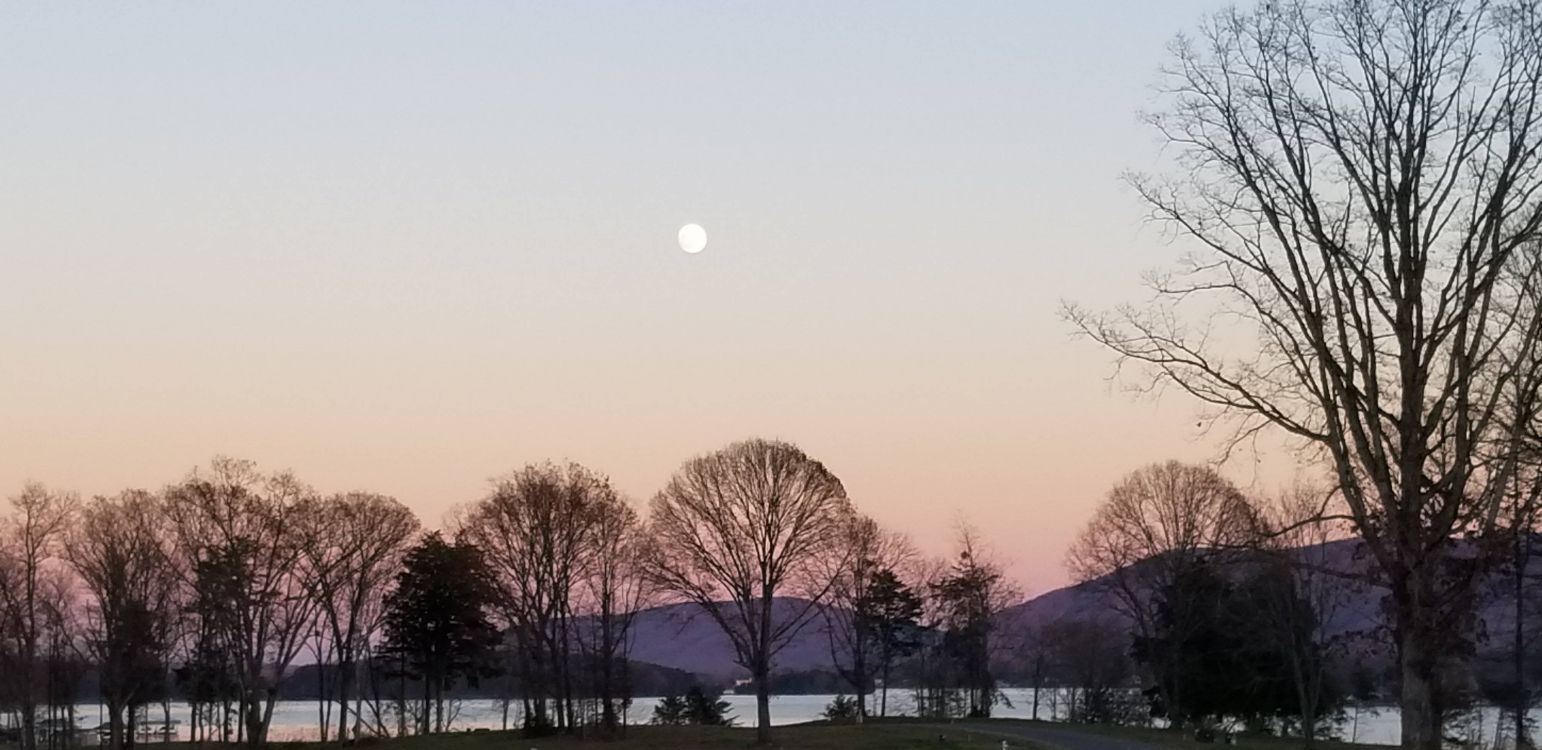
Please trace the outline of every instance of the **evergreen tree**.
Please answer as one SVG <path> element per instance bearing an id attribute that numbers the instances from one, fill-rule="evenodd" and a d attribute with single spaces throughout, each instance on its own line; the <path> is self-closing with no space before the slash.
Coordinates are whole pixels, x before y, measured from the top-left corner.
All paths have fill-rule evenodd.
<path id="1" fill-rule="evenodd" d="M 239 705 L 242 694 L 238 613 L 244 606 L 247 589 L 243 583 L 249 576 L 243 557 L 244 547 L 237 543 L 210 545 L 202 551 L 194 563 L 193 599 L 191 609 L 195 630 L 191 657 L 175 672 L 192 706 L 195 721 L 191 728 L 195 739 L 216 739 L 223 742 L 232 741 L 239 730 L 231 716 L 232 708 Z"/>
<path id="2" fill-rule="evenodd" d="M 674 694 L 666 695 L 655 708 L 651 723 L 657 725 L 679 726 L 688 725 L 733 726 L 736 721 L 729 715 L 730 705 L 715 693 L 710 695 L 699 686 L 692 686 L 684 697 Z"/>
<path id="3" fill-rule="evenodd" d="M 833 723 L 849 723 L 855 721 L 859 716 L 859 705 L 857 699 L 843 694 L 837 694 L 833 700 L 827 705 L 823 712 L 823 718 Z"/>
<path id="4" fill-rule="evenodd" d="M 688 707 L 685 699 L 678 694 L 672 693 L 663 698 L 655 707 L 651 723 L 655 725 L 678 726 L 688 724 Z"/>
<path id="5" fill-rule="evenodd" d="M 879 688 L 879 716 L 886 715 L 886 699 L 891 670 L 894 662 L 915 652 L 921 645 L 919 621 L 922 615 L 922 599 L 914 590 L 903 582 L 893 570 L 885 568 L 876 572 L 861 602 L 862 625 L 870 630 L 870 640 L 876 650 L 878 674 L 881 681 Z"/>
<path id="6" fill-rule="evenodd" d="M 419 731 L 445 731 L 444 692 L 460 677 L 474 685 L 492 659 L 491 652 L 498 645 L 499 633 L 487 619 L 495 594 L 479 549 L 461 542 L 447 543 L 437 532 L 429 534 L 406 555 L 394 589 L 387 597 L 385 619 L 386 655 L 397 659 L 406 675 L 421 681 L 424 696 Z"/>
<path id="7" fill-rule="evenodd" d="M 967 703 L 967 715 L 972 718 L 989 717 L 997 696 L 995 680 L 990 668 L 990 639 L 993 629 L 995 615 L 1000 608 L 999 592 L 1004 581 L 1000 570 L 993 565 L 980 561 L 967 548 L 961 552 L 950 574 L 934 585 L 934 595 L 943 614 L 943 651 L 956 673 Z"/>
<path id="8" fill-rule="evenodd" d="M 1258 603 L 1264 596 L 1279 592 L 1260 592 L 1263 587 L 1291 585 L 1289 579 L 1266 574 L 1253 575 L 1235 583 L 1218 573 L 1207 560 L 1192 565 L 1159 592 L 1155 636 L 1135 638 L 1133 657 L 1150 669 L 1159 684 L 1147 692 L 1153 699 L 1153 714 L 1164 716 L 1177 725 L 1204 724 L 1223 717 L 1248 721 L 1295 716 L 1301 710 L 1290 675 L 1291 661 L 1279 638 L 1259 637 L 1280 627 Z M 1183 695 L 1182 705 L 1162 705 L 1161 695 Z"/>
<path id="9" fill-rule="evenodd" d="M 690 724 L 720 726 L 733 726 L 736 719 L 729 715 L 730 705 L 715 692 L 710 695 L 698 686 L 693 686 L 687 693 L 685 700 Z"/>

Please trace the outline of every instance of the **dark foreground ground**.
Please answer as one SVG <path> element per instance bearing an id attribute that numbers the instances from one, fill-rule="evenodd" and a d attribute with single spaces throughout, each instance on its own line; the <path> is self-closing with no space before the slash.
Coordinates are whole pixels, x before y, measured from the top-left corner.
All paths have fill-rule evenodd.
<path id="1" fill-rule="evenodd" d="M 1004 741 L 1008 750 L 1301 750 L 1300 740 L 1268 737 L 1239 737 L 1234 744 L 1200 743 L 1178 733 L 1149 729 L 1009 720 L 981 720 L 942 724 L 905 720 L 886 720 L 859 726 L 818 723 L 775 727 L 773 747 L 779 750 L 1001 750 Z M 626 737 L 611 740 L 587 739 L 559 736 L 529 739 L 516 732 L 481 731 L 366 741 L 351 746 L 357 750 L 748 750 L 756 746 L 753 728 L 643 726 L 629 728 Z M 273 743 L 273 750 L 336 750 L 337 745 L 316 743 Z M 1319 742 L 1316 750 L 1389 750 L 1382 746 Z M 201 746 L 185 743 L 140 745 L 145 750 L 196 750 Z M 221 750 L 222 745 L 204 745 L 204 750 Z"/>
<path id="2" fill-rule="evenodd" d="M 584 739 L 560 736 L 530 739 L 516 732 L 481 732 L 423 736 L 359 743 L 358 750 L 746 750 L 755 746 L 754 728 L 690 727 L 642 727 L 629 728 L 625 737 L 612 740 Z M 917 724 L 873 724 L 862 726 L 809 724 L 777 727 L 773 732 L 774 746 L 780 750 L 999 750 L 1004 738 L 1012 748 L 1030 748 L 1027 739 L 1005 737 L 960 726 L 935 727 Z M 276 743 L 273 750 L 336 750 L 337 746 L 314 743 Z M 167 750 L 192 750 L 189 744 L 166 746 Z M 157 750 L 158 746 L 144 746 L 144 750 Z"/>
<path id="3" fill-rule="evenodd" d="M 1304 746 L 1300 739 L 1245 735 L 1235 738 L 1234 744 L 1201 743 L 1182 733 L 1156 729 L 1102 725 L 1083 725 L 1003 719 L 963 723 L 952 725 L 976 732 L 1021 739 L 1043 750 L 1299 750 Z M 1315 750 L 1390 750 L 1387 746 L 1318 741 Z"/>

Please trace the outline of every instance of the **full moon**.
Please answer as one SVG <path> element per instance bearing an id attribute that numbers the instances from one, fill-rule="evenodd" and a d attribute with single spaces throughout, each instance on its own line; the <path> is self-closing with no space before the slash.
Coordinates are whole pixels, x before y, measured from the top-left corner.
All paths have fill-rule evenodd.
<path id="1" fill-rule="evenodd" d="M 696 254 L 704 251 L 707 241 L 707 234 L 702 226 L 692 223 L 684 226 L 679 230 L 678 241 L 682 250 L 689 254 Z"/>

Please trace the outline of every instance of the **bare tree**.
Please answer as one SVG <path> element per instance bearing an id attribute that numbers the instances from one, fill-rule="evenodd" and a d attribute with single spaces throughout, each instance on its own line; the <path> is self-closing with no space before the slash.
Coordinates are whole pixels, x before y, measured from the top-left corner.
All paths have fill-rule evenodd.
<path id="1" fill-rule="evenodd" d="M 1542 375 L 1535 366 L 1542 326 L 1535 304 L 1540 275 L 1534 245 L 1542 220 L 1537 129 L 1542 110 L 1542 25 L 1535 2 L 1496 3 L 1483 0 L 1287 0 L 1216 14 L 1193 38 L 1179 38 L 1164 86 L 1167 108 L 1149 117 L 1177 159 L 1172 180 L 1137 176 L 1132 182 L 1157 217 L 1199 248 L 1179 273 L 1154 276 L 1155 306 L 1098 314 L 1069 306 L 1066 314 L 1082 332 L 1203 403 L 1234 428 L 1237 441 L 1271 428 L 1297 439 L 1330 463 L 1354 524 L 1390 588 L 1400 665 L 1403 745 L 1432 750 L 1442 742 L 1440 666 L 1468 606 L 1478 571 L 1458 537 L 1487 538 L 1516 465 L 1516 443 L 1531 415 L 1508 412 L 1507 392 L 1536 392 Z M 1222 336 L 1216 322 L 1242 323 Z"/>
<path id="2" fill-rule="evenodd" d="M 1217 551 L 1243 548 L 1255 539 L 1259 529 L 1254 511 L 1240 491 L 1212 468 L 1171 462 L 1146 466 L 1130 474 L 1117 484 L 1068 552 L 1067 565 L 1076 579 L 1095 584 L 1110 595 L 1112 603 L 1127 617 L 1138 635 L 1153 639 L 1158 631 L 1159 603 L 1155 594 L 1171 587 L 1206 556 Z M 1155 681 L 1165 705 L 1173 708 L 1182 706 L 1182 687 L 1176 679 Z M 1182 634 L 1190 625 L 1188 614 L 1177 607 L 1168 613 L 1170 627 Z M 1175 665 L 1178 653 L 1164 653 L 1157 657 Z"/>
<path id="3" fill-rule="evenodd" d="M 1520 382 L 1520 388 L 1512 389 L 1510 413 L 1531 416 L 1530 423 L 1522 426 L 1519 468 L 1511 478 L 1511 488 L 1507 495 L 1507 513 L 1511 543 L 1511 594 L 1513 609 L 1513 629 L 1511 643 L 1512 703 L 1510 710 L 1516 747 L 1522 750 L 1536 746 L 1530 735 L 1529 712 L 1538 699 L 1540 693 L 1532 688 L 1528 675 L 1535 667 L 1532 650 L 1537 625 L 1534 620 L 1528 624 L 1528 612 L 1537 606 L 1536 598 L 1527 588 L 1537 575 L 1531 568 L 1536 555 L 1535 538 L 1542 521 L 1542 408 L 1537 407 L 1542 398 L 1542 390 L 1526 391 Z M 1542 294 L 1526 302 L 1534 307 L 1542 306 Z M 1542 360 L 1542 349 L 1532 355 Z"/>
<path id="4" fill-rule="evenodd" d="M 688 461 L 652 501 L 650 524 L 654 537 L 651 568 L 661 588 L 698 605 L 726 634 L 735 647 L 738 663 L 751 672 L 757 695 L 757 739 L 763 744 L 770 742 L 769 678 L 776 653 L 816 614 L 832 583 L 819 564 L 839 542 L 851 510 L 842 484 L 827 468 L 790 443 L 752 439 Z M 807 597 L 799 601 L 776 601 L 793 593 Z"/>
<path id="5" fill-rule="evenodd" d="M 923 636 L 909 666 L 913 680 L 912 693 L 916 716 L 934 719 L 951 719 L 961 717 L 965 710 L 956 699 L 957 678 L 952 660 L 940 634 L 945 630 L 950 609 L 942 599 L 933 594 L 952 573 L 952 568 L 947 559 L 928 556 L 919 560 L 914 569 L 916 591 L 922 594 L 918 623 Z"/>
<path id="6" fill-rule="evenodd" d="M 1049 622 L 1024 623 L 1015 634 L 1014 657 L 1032 694 L 1028 719 L 1036 721 L 1040 719 L 1041 693 L 1055 677 L 1055 662 L 1057 646 L 1053 639 L 1054 631 Z M 1054 718 L 1053 707 L 1050 719 Z"/>
<path id="7" fill-rule="evenodd" d="M 574 463 L 561 467 L 549 464 L 530 465 L 495 483 L 492 493 L 468 511 L 459 524 L 459 536 L 478 545 L 497 580 L 503 613 L 514 634 L 518 650 L 527 731 L 541 732 L 550 726 L 576 729 L 572 666 L 575 604 L 580 582 L 593 570 L 602 547 L 597 538 L 602 522 L 615 523 L 605 512 L 614 510 L 617 497 L 607 478 Z"/>
<path id="8" fill-rule="evenodd" d="M 1542 444 L 1534 439 L 1527 451 L 1523 466 L 1512 478 L 1502 514 L 1504 528 L 1501 536 L 1508 539 L 1503 575 L 1497 576 L 1486 595 L 1509 604 L 1508 633 L 1494 632 L 1496 623 L 1487 623 L 1491 636 L 1508 641 L 1502 655 L 1508 662 L 1508 675 L 1483 680 L 1488 697 L 1499 705 L 1510 721 L 1516 747 L 1524 750 L 1533 747 L 1529 714 L 1540 695 L 1531 685 L 1538 667 L 1534 650 L 1538 624 L 1531 616 L 1539 606 L 1534 587 L 1538 574 L 1533 564 L 1537 556 L 1535 538 L 1542 521 Z"/>
<path id="9" fill-rule="evenodd" d="M 73 495 L 51 491 L 41 484 L 28 483 L 20 494 L 11 498 L 12 515 L 4 520 L 0 540 L 0 614 L 5 620 L 0 629 L 13 644 L 7 682 L 15 692 L 14 697 L 20 712 L 22 750 L 35 750 L 37 741 L 36 721 L 44 675 L 40 647 L 46 623 L 45 590 L 50 574 L 61 562 L 62 538 L 77 505 Z"/>
<path id="10" fill-rule="evenodd" d="M 1129 683 L 1135 671 L 1129 655 L 1130 635 L 1108 619 L 1089 616 L 1063 618 L 1044 623 L 1039 633 L 1055 684 L 1067 689 L 1067 720 L 1078 723 L 1119 723 L 1129 715 L 1127 694 L 1131 692 Z"/>
<path id="11" fill-rule="evenodd" d="M 631 628 L 636 613 L 648 602 L 653 589 L 646 573 L 646 531 L 636 511 L 620 497 L 611 495 L 601 498 L 595 509 L 592 545 L 581 588 L 581 612 L 586 616 L 582 626 L 577 629 L 578 640 L 594 672 L 593 687 L 600 705 L 599 722 L 605 730 L 613 733 L 625 729 L 620 709 L 630 697 L 628 650 Z"/>
<path id="12" fill-rule="evenodd" d="M 289 473 L 262 475 L 251 462 L 216 457 L 207 472 L 196 472 L 168 490 L 167 498 L 184 575 L 189 576 L 189 584 L 219 584 L 215 598 L 224 603 L 219 621 L 238 670 L 240 729 L 251 747 L 264 745 L 280 683 L 314 623 L 315 603 L 301 575 L 302 548 L 296 514 L 312 492 Z M 218 577 L 200 580 L 197 570 L 219 569 Z"/>
<path id="13" fill-rule="evenodd" d="M 411 510 L 391 497 L 365 492 L 350 492 L 310 501 L 298 512 L 297 531 L 300 548 L 300 574 L 317 605 L 326 647 L 336 661 L 337 739 L 344 742 L 350 738 L 350 702 L 361 699 L 357 692 L 359 659 L 382 623 L 384 595 L 400 565 L 401 558 L 416 537 L 421 524 Z M 364 720 L 358 710 L 351 713 L 355 737 Z"/>
<path id="14" fill-rule="evenodd" d="M 829 573 L 832 582 L 826 604 L 822 611 L 833 663 L 838 673 L 852 688 L 857 698 L 857 722 L 862 722 L 868 714 L 867 694 L 883 665 L 881 650 L 883 646 L 874 596 L 874 584 L 883 572 L 903 571 L 916 557 L 914 547 L 904 535 L 881 528 L 872 518 L 853 514 L 842 533 L 840 544 L 832 548 L 834 564 L 840 566 Z"/>
<path id="15" fill-rule="evenodd" d="M 87 615 L 89 648 L 99 670 L 101 695 L 108 712 L 109 746 L 115 750 L 125 746 L 128 715 L 157 694 L 164 683 L 164 667 L 171 645 L 160 638 L 176 614 L 177 577 L 172 566 L 172 543 L 166 515 L 159 499 L 148 492 L 129 490 L 111 498 L 97 497 L 83 509 L 80 519 L 67 536 L 68 559 L 91 597 Z"/>
<path id="16" fill-rule="evenodd" d="M 79 616 L 79 587 L 76 578 L 68 567 L 54 567 L 49 573 L 42 589 L 42 605 L 44 612 L 44 646 L 45 678 L 43 694 L 46 700 L 47 746 L 50 750 L 61 750 L 76 742 L 72 733 L 59 729 L 75 727 L 75 706 L 80 685 L 88 669 L 87 651 L 81 640 L 83 630 Z"/>

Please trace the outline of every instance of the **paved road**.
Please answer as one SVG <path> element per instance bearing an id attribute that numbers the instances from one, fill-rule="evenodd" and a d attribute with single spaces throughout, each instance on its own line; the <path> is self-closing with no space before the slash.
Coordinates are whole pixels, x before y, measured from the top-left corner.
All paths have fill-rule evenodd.
<path id="1" fill-rule="evenodd" d="M 1156 746 L 1149 743 L 1108 736 L 1097 733 L 1069 728 L 1050 727 L 1013 721 L 976 721 L 953 724 L 948 727 L 982 733 L 1001 735 L 1006 738 L 1021 737 L 1042 746 L 1048 750 L 1157 750 Z M 938 726 L 944 732 L 947 727 Z"/>

